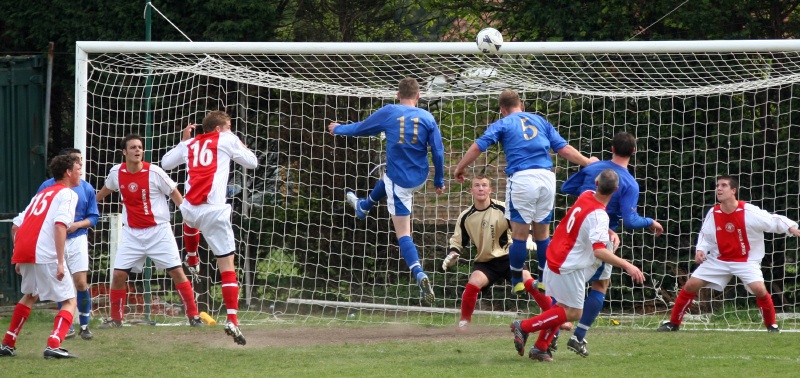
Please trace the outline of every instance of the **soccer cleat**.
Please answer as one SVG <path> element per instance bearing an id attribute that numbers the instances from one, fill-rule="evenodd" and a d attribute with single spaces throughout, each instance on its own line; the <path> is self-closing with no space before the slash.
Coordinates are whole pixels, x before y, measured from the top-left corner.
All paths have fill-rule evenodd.
<path id="1" fill-rule="evenodd" d="M 0 357 L 12 357 L 16 356 L 15 352 L 15 348 L 7 346 L 6 344 L 0 344 Z"/>
<path id="2" fill-rule="evenodd" d="M 548 347 L 548 352 L 552 353 L 551 354 L 556 351 L 557 351 L 558 345 L 557 347 L 557 343 L 559 335 L 560 334 L 556 333 Z"/>
<path id="3" fill-rule="evenodd" d="M 435 297 L 429 278 L 427 276 L 423 276 L 418 283 L 420 290 L 420 299 L 422 305 L 429 306 L 433 304 Z"/>
<path id="4" fill-rule="evenodd" d="M 767 327 L 767 331 L 771 333 L 780 333 L 781 331 L 777 324 L 770 325 L 772 326 Z"/>
<path id="5" fill-rule="evenodd" d="M 65 336 L 65 339 L 71 339 L 76 337 L 76 333 L 74 327 L 75 326 L 70 326 L 69 330 L 68 331 Z"/>
<path id="6" fill-rule="evenodd" d="M 534 283 L 534 286 L 540 291 L 545 292 L 546 290 L 546 288 L 543 282 L 537 279 Z"/>
<path id="7" fill-rule="evenodd" d="M 529 358 L 536 361 L 543 362 L 553 362 L 552 354 L 548 351 L 544 351 L 540 350 L 534 346 L 530 350 L 528 354 Z"/>
<path id="8" fill-rule="evenodd" d="M 87 324 L 86 326 L 82 326 L 80 327 L 79 336 L 84 340 L 90 340 L 94 337 L 92 333 L 89 329 Z"/>
<path id="9" fill-rule="evenodd" d="M 122 326 L 122 322 L 117 320 L 111 319 L 106 319 L 102 321 L 104 322 L 97 327 L 100 329 L 104 329 L 121 328 Z"/>
<path id="10" fill-rule="evenodd" d="M 680 326 L 674 324 L 669 321 L 664 321 L 661 326 L 657 328 L 658 333 L 659 332 L 673 332 L 678 331 Z"/>
<path id="11" fill-rule="evenodd" d="M 206 325 L 202 320 L 200 316 L 196 316 L 194 317 L 189 319 L 189 323 L 190 327 L 205 327 Z"/>
<path id="12" fill-rule="evenodd" d="M 525 347 L 528 337 L 528 332 L 523 331 L 521 327 L 521 320 L 517 320 L 511 323 L 511 329 L 514 334 L 514 344 L 515 348 L 520 356 L 524 356 Z"/>
<path id="13" fill-rule="evenodd" d="M 246 341 L 243 335 L 238 326 L 231 322 L 227 321 L 224 327 L 226 334 L 232 337 L 235 342 L 240 345 L 245 345 Z"/>
<path id="14" fill-rule="evenodd" d="M 360 205 L 363 200 L 357 197 L 354 192 L 350 191 L 346 191 L 346 200 L 355 210 L 357 217 L 361 219 L 366 219 L 367 213 L 363 211 Z"/>
<path id="15" fill-rule="evenodd" d="M 572 336 L 569 341 L 567 345 L 568 349 L 585 358 L 589 356 L 589 352 L 586 346 L 589 343 L 586 339 L 579 341 L 576 336 Z"/>
<path id="16" fill-rule="evenodd" d="M 513 286 L 512 292 L 517 296 L 523 296 L 527 293 L 523 282 L 520 282 Z"/>
<path id="17" fill-rule="evenodd" d="M 467 320 L 460 320 L 457 327 L 457 332 L 462 333 L 467 331 L 469 327 L 469 323 L 471 323 Z"/>
<path id="18" fill-rule="evenodd" d="M 60 348 L 55 348 L 47 347 L 44 351 L 44 359 L 50 359 L 54 358 L 58 359 L 71 358 L 77 358 L 77 356 L 70 354 L 66 349 Z"/>

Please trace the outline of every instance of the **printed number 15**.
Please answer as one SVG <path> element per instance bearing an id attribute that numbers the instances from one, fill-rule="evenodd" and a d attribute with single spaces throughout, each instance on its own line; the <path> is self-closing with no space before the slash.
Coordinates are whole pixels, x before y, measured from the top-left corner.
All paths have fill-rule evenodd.
<path id="1" fill-rule="evenodd" d="M 402 144 L 405 143 L 405 116 L 400 116 L 402 117 L 397 118 L 400 124 L 399 135 L 400 133 L 400 138 L 398 143 Z M 411 144 L 416 144 L 418 139 L 418 132 L 419 118 L 415 117 L 410 119 L 414 122 L 413 136 Z"/>

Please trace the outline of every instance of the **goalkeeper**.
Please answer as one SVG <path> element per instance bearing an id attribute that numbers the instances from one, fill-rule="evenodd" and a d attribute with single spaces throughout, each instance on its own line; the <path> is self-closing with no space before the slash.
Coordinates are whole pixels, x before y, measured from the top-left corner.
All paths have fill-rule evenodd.
<path id="1" fill-rule="evenodd" d="M 505 203 L 489 198 L 493 190 L 491 179 L 480 175 L 473 178 L 471 188 L 474 204 L 459 215 L 454 232 L 450 239 L 449 252 L 442 265 L 444 270 L 456 264 L 464 247 L 469 245 L 470 241 L 476 246 L 477 252 L 473 271 L 462 295 L 461 316 L 457 329 L 460 332 L 466 331 L 471 320 L 479 293 L 501 279 L 511 281 L 511 272 L 508 253 L 511 242 L 510 226 L 504 215 L 505 211 Z M 533 284 L 534 280 L 528 270 L 524 269 L 522 274 L 526 289 L 543 309 L 549 307 L 550 299 L 536 289 Z M 530 242 L 530 249 L 535 249 L 535 244 Z"/>

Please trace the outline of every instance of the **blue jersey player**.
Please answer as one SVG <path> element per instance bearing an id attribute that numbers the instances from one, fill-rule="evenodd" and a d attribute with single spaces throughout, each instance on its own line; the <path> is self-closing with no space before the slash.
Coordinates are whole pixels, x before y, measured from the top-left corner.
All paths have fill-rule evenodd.
<path id="1" fill-rule="evenodd" d="M 351 192 L 347 192 L 348 202 L 354 207 L 359 218 L 364 218 L 372 207 L 385 196 L 403 258 L 416 279 L 420 289 L 421 302 L 425 305 L 433 304 L 434 295 L 430 281 L 421 266 L 417 249 L 411 237 L 411 224 L 410 219 L 413 194 L 424 186 L 429 173 L 428 150 L 430 146 L 435 169 L 434 184 L 437 194 L 442 194 L 445 188 L 444 179 L 444 150 L 441 135 L 434 117 L 430 112 L 416 107 L 420 95 L 418 82 L 412 78 L 405 78 L 400 81 L 397 95 L 398 103 L 384 106 L 363 121 L 344 125 L 334 122 L 329 124 L 329 132 L 334 135 L 361 136 L 370 136 L 385 133 L 387 166 L 385 174 L 366 198 L 360 199 Z"/>
<path id="2" fill-rule="evenodd" d="M 88 241 L 88 229 L 95 226 L 98 220 L 99 216 L 95 190 L 92 185 L 84 180 L 80 180 L 80 185 L 72 188 L 78 195 L 78 201 L 74 221 L 67 231 L 67 238 L 65 248 L 65 261 L 72 275 L 77 294 L 77 308 L 79 315 L 80 329 L 79 333 L 82 339 L 89 340 L 94 336 L 88 328 L 92 306 L 87 277 L 87 272 L 89 268 Z M 59 155 L 73 155 L 81 159 L 81 153 L 79 149 L 63 149 Z M 55 180 L 51 178 L 42 183 L 38 189 L 37 193 L 55 184 Z M 74 328 L 71 326 L 65 338 L 73 338 L 76 334 Z"/>
<path id="3" fill-rule="evenodd" d="M 552 171 L 553 163 L 550 153 L 551 149 L 572 163 L 585 166 L 597 160 L 597 158 L 588 158 L 567 143 L 549 122 L 539 115 L 525 112 L 519 96 L 514 90 L 506 89 L 499 95 L 499 105 L 502 118 L 489 126 L 481 137 L 474 142 L 458 164 L 454 173 L 456 180 L 463 182 L 466 167 L 476 160 L 487 148 L 496 143 L 501 143 L 507 162 L 505 172 L 508 176 L 506 191 L 506 208 L 505 217 L 510 220 L 513 240 L 509 253 L 513 292 L 520 295 L 526 290 L 522 280 L 523 267 L 528 255 L 526 247 L 531 222 L 533 227 L 540 273 L 539 279 L 541 283 L 547 247 L 550 242 L 550 232 L 549 225 L 552 219 L 556 188 L 555 175 Z"/>
<path id="4" fill-rule="evenodd" d="M 628 165 L 631 157 L 636 150 L 636 139 L 632 134 L 625 132 L 620 132 L 613 137 L 611 150 L 613 159 L 601 161 L 590 165 L 569 177 L 563 184 L 561 188 L 562 193 L 577 196 L 587 190 L 595 190 L 595 179 L 604 169 L 613 169 L 619 177 L 619 184 L 618 189 L 612 196 L 606 207 L 606 211 L 609 217 L 609 225 L 612 243 L 618 244 L 619 239 L 614 232 L 618 228 L 621 218 L 626 228 L 639 229 L 646 228 L 653 232 L 656 237 L 661 235 L 663 228 L 661 224 L 653 219 L 640 216 L 637 212 L 640 187 L 628 170 Z M 591 288 L 587 296 L 580 321 L 568 344 L 569 349 L 584 357 L 589 355 L 586 345 L 585 336 L 588 330 L 601 311 L 607 290 L 610 283 L 611 265 L 603 264 L 591 278 Z"/>

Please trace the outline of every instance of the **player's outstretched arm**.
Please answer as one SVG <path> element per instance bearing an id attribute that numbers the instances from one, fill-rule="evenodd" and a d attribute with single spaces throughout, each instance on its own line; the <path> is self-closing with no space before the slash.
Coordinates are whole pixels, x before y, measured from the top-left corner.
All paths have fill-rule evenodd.
<path id="1" fill-rule="evenodd" d="M 176 207 L 180 207 L 183 201 L 183 197 L 180 191 L 176 188 L 171 191 L 169 195 L 170 198 L 175 205 Z"/>
<path id="2" fill-rule="evenodd" d="M 97 192 L 96 197 L 96 202 L 98 203 L 103 202 L 106 197 L 112 193 L 112 190 L 108 189 L 105 185 Z"/>
<path id="3" fill-rule="evenodd" d="M 453 174 L 455 178 L 459 183 L 463 183 L 465 180 L 465 174 L 466 168 L 470 165 L 479 157 L 482 152 L 477 143 L 473 143 L 458 163 Z"/>
<path id="4" fill-rule="evenodd" d="M 706 254 L 703 250 L 697 249 L 696 251 L 695 258 L 695 262 L 699 264 L 701 264 L 707 259 L 707 255 Z"/>
<path id="5" fill-rule="evenodd" d="M 594 249 L 595 257 L 614 266 L 624 269 L 632 278 L 635 283 L 643 283 L 645 279 L 644 275 L 639 268 L 630 263 L 630 262 L 615 255 L 609 250 L 605 248 Z"/>
<path id="6" fill-rule="evenodd" d="M 599 161 L 599 159 L 595 157 L 587 157 L 581 154 L 580 152 L 570 145 L 567 145 L 557 151 L 558 154 L 573 163 L 582 166 L 586 166 L 592 163 Z"/>

